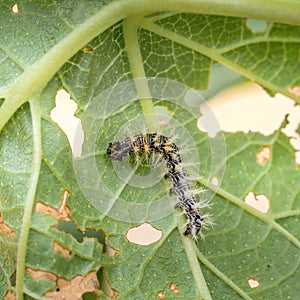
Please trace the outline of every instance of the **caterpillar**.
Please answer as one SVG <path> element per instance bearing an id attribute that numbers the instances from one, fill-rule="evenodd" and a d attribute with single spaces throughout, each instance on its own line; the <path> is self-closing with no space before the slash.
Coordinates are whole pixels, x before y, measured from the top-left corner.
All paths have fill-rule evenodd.
<path id="1" fill-rule="evenodd" d="M 178 202 L 176 203 L 175 208 L 181 208 L 187 217 L 187 223 L 186 228 L 183 234 L 186 236 L 190 234 L 195 240 L 202 227 L 204 227 L 208 224 L 207 219 L 209 219 L 209 215 L 203 215 L 200 213 L 200 209 L 208 205 L 206 204 L 197 203 L 190 183 L 186 172 L 183 166 L 182 159 L 179 149 L 171 139 L 163 135 L 156 133 L 144 133 L 129 137 L 122 141 L 110 142 L 106 152 L 110 159 L 117 161 L 121 161 L 125 156 L 133 154 L 137 155 L 140 153 L 155 153 L 161 155 L 165 161 L 167 166 L 168 172 L 166 176 L 170 178 L 172 182 L 172 187 L 170 192 L 176 194 Z"/>

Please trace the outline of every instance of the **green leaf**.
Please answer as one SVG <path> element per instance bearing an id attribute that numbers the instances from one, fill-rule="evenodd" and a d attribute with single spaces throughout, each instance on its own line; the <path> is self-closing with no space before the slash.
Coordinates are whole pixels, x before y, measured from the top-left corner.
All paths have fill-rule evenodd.
<path id="1" fill-rule="evenodd" d="M 298 1 L 246 1 L 194 1 L 190 0 L 140 1 L 131 0 L 91 1 L 4 2 L 0 3 L 0 129 L 0 275 L 0 298 L 15 294 L 18 299 L 43 299 L 56 297 L 77 298 L 83 295 L 99 298 L 138 299 L 269 299 L 299 299 L 300 230 L 299 167 L 295 162 L 295 152 L 286 136 L 278 130 L 272 135 L 229 133 L 219 132 L 214 138 L 198 130 L 199 107 L 190 107 L 185 97 L 195 89 L 206 90 L 209 84 L 213 67 L 218 63 L 261 85 L 271 93 L 282 93 L 299 103 L 300 99 L 295 90 L 300 83 L 299 34 L 299 19 L 300 5 Z M 144 160 L 138 167 L 133 159 L 118 163 L 111 162 L 106 154 L 107 143 L 143 132 L 143 126 L 150 131 L 159 130 L 164 134 L 178 136 L 176 142 L 181 150 L 192 150 L 183 155 L 184 162 L 193 163 L 187 169 L 189 175 L 198 177 L 194 185 L 208 189 L 201 197 L 211 198 L 214 227 L 205 231 L 205 241 L 194 242 L 191 238 L 183 236 L 185 218 L 175 213 L 168 197 L 169 180 L 162 178 L 166 171 L 165 165 L 156 162 L 151 168 Z M 81 158 L 74 158 L 66 136 L 49 116 L 55 105 L 55 95 L 60 88 L 67 90 L 78 106 L 77 116 L 81 119 L 85 137 Z M 146 221 L 163 234 L 159 240 L 147 246 L 133 244 L 126 236 L 128 230 Z M 250 192 L 267 197 L 271 207 L 267 213 L 259 212 L 244 202 Z M 263 163 L 258 163 L 257 154 L 266 146 L 272 155 Z M 258 29 L 251 24 L 249 18 L 259 18 L 264 22 Z M 255 289 L 249 286 L 250 279 L 259 284 Z M 14 13 L 12 8 L 16 3 L 19 11 Z"/>

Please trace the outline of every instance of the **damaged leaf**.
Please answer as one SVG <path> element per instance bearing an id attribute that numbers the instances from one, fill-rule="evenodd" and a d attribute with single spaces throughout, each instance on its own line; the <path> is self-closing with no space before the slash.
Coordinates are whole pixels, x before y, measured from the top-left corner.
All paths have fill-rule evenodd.
<path id="1" fill-rule="evenodd" d="M 217 63 L 238 73 L 234 78 L 255 81 L 271 94 L 281 93 L 300 103 L 299 15 L 300 5 L 298 1 L 278 1 L 261 5 L 239 1 L 233 6 L 221 1 L 141 1 L 137 4 L 131 1 L 3 1 L 0 5 L 0 214 L 0 299 L 80 299 L 89 293 L 102 299 L 220 299 L 225 296 L 229 299 L 299 299 L 300 241 L 300 187 L 299 166 L 295 162 L 295 150 L 280 129 L 268 136 L 257 133 L 224 133 L 217 125 L 211 138 L 199 129 L 200 106 L 206 103 L 197 90 L 207 90 L 212 81 L 218 88 L 207 94 L 214 95 L 228 78 L 224 75 L 217 81 L 213 75 Z M 184 159 L 194 159 L 188 168 L 192 187 L 210 200 L 214 226 L 205 231 L 205 240 L 194 241 L 182 235 L 185 219 L 174 212 L 174 204 L 169 196 L 169 179 L 165 178 L 166 166 L 155 160 L 131 159 L 119 164 L 111 161 L 105 152 L 109 143 L 134 134 L 137 129 L 142 133 L 146 129 L 153 131 L 173 133 Z M 62 89 L 67 91 L 78 107 L 76 114 L 81 128 L 74 130 L 74 137 L 83 128 L 82 156 L 74 158 L 72 141 L 51 118 L 57 92 Z M 130 229 L 146 223 L 161 234 L 151 243 L 131 242 L 126 235 Z M 259 196 L 264 195 L 269 207 L 262 212 L 244 202 L 249 193 Z M 190 106 L 183 85 L 194 93 L 196 106 Z M 225 151 L 220 152 L 214 143 L 221 137 Z M 255 29 L 258 10 L 264 28 Z M 155 85 L 163 77 L 165 85 Z M 149 232 L 145 231 L 142 238 L 148 238 Z M 146 77 L 155 81 L 137 80 Z M 172 97 L 175 91 L 181 95 Z"/>

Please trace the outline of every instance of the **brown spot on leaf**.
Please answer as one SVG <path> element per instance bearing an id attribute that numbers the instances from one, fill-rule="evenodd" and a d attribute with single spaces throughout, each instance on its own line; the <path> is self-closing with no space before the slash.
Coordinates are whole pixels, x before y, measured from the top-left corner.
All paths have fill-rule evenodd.
<path id="1" fill-rule="evenodd" d="M 65 190 L 64 191 L 60 207 L 58 208 L 58 212 L 60 217 L 60 221 L 61 219 L 65 220 L 69 220 L 71 212 L 67 205 L 67 201 L 69 196 L 69 191 Z"/>
<path id="2" fill-rule="evenodd" d="M 16 299 L 16 295 L 13 291 L 9 290 L 8 290 L 5 296 L 5 300 L 15 300 Z"/>
<path id="3" fill-rule="evenodd" d="M 71 258 L 72 256 L 72 252 L 68 249 L 64 248 L 63 246 L 56 242 L 54 242 L 53 245 L 53 251 L 56 252 L 60 253 L 63 257 L 67 258 Z"/>
<path id="4" fill-rule="evenodd" d="M 121 253 L 120 250 L 114 248 L 109 244 L 107 240 L 105 240 L 106 248 L 106 252 L 108 256 L 108 257 L 112 257 L 116 256 L 116 255 Z"/>
<path id="5" fill-rule="evenodd" d="M 31 268 L 27 267 L 26 270 L 27 273 L 29 274 L 37 281 L 45 280 L 49 280 L 55 282 L 57 281 L 57 276 L 54 274 L 50 272 L 39 270 L 35 270 Z"/>
<path id="6" fill-rule="evenodd" d="M 99 289 L 99 285 L 95 270 L 84 276 L 79 275 L 70 280 L 66 280 L 60 277 L 57 281 L 57 286 L 55 290 L 46 293 L 45 296 L 48 297 L 59 300 L 72 299 L 81 299 L 83 294 L 89 292 L 93 292 Z"/>
<path id="7" fill-rule="evenodd" d="M 85 53 L 92 53 L 94 50 L 92 47 L 86 46 L 82 48 L 82 51 Z"/>
<path id="8" fill-rule="evenodd" d="M 288 91 L 297 96 L 300 96 L 300 85 L 296 86 L 290 87 L 289 86 Z"/>
<path id="9" fill-rule="evenodd" d="M 259 164 L 264 165 L 267 163 L 270 158 L 271 153 L 271 149 L 270 146 L 266 146 L 262 148 L 258 151 L 256 157 L 257 155 L 257 160 Z"/>
<path id="10" fill-rule="evenodd" d="M 5 225 L 4 220 L 0 211 L 0 230 L 3 234 L 4 235 L 9 235 L 13 237 L 14 235 L 15 237 L 15 233 L 6 223 Z"/>
<path id="11" fill-rule="evenodd" d="M 52 281 L 56 283 L 54 290 L 46 292 L 44 296 L 53 299 L 57 300 L 76 299 L 82 299 L 82 295 L 88 292 L 94 292 L 99 290 L 99 283 L 97 277 L 96 271 L 92 271 L 84 276 L 78 275 L 73 278 L 69 280 L 62 278 L 57 277 L 55 274 L 46 271 L 36 270 L 30 268 L 26 268 L 26 272 L 30 274 L 36 281 L 43 280 L 48 280 Z"/>
<path id="12" fill-rule="evenodd" d="M 161 290 L 157 292 L 157 297 L 158 295 L 159 299 L 166 299 L 166 295 L 164 291 Z"/>
<path id="13" fill-rule="evenodd" d="M 174 294 L 178 294 L 179 292 L 179 288 L 178 290 L 175 283 L 171 283 L 170 285 L 170 289 Z"/>
<path id="14" fill-rule="evenodd" d="M 70 220 L 71 211 L 70 210 L 67 205 L 67 200 L 69 196 L 69 191 L 65 190 L 64 189 L 63 195 L 61 200 L 61 204 L 59 208 L 57 209 L 54 208 L 50 206 L 46 205 L 41 202 L 37 202 L 35 206 L 35 211 L 38 213 L 43 213 L 47 215 L 53 216 L 56 220 Z"/>

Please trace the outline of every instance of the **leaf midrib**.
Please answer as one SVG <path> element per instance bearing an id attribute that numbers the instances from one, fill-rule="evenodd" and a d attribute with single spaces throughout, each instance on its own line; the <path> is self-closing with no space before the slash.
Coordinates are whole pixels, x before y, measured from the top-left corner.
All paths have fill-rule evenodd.
<path id="1" fill-rule="evenodd" d="M 16 277 L 16 297 L 18 300 L 23 298 L 24 279 L 25 273 L 26 253 L 29 231 L 31 224 L 31 220 L 35 197 L 36 192 L 40 173 L 42 157 L 42 144 L 41 127 L 40 110 L 39 97 L 36 97 L 30 100 L 30 106 L 32 119 L 33 135 L 33 150 L 32 171 L 29 183 L 28 191 L 26 196 L 25 205 L 20 236 L 18 244 L 17 257 L 17 263 L 18 265 Z"/>

